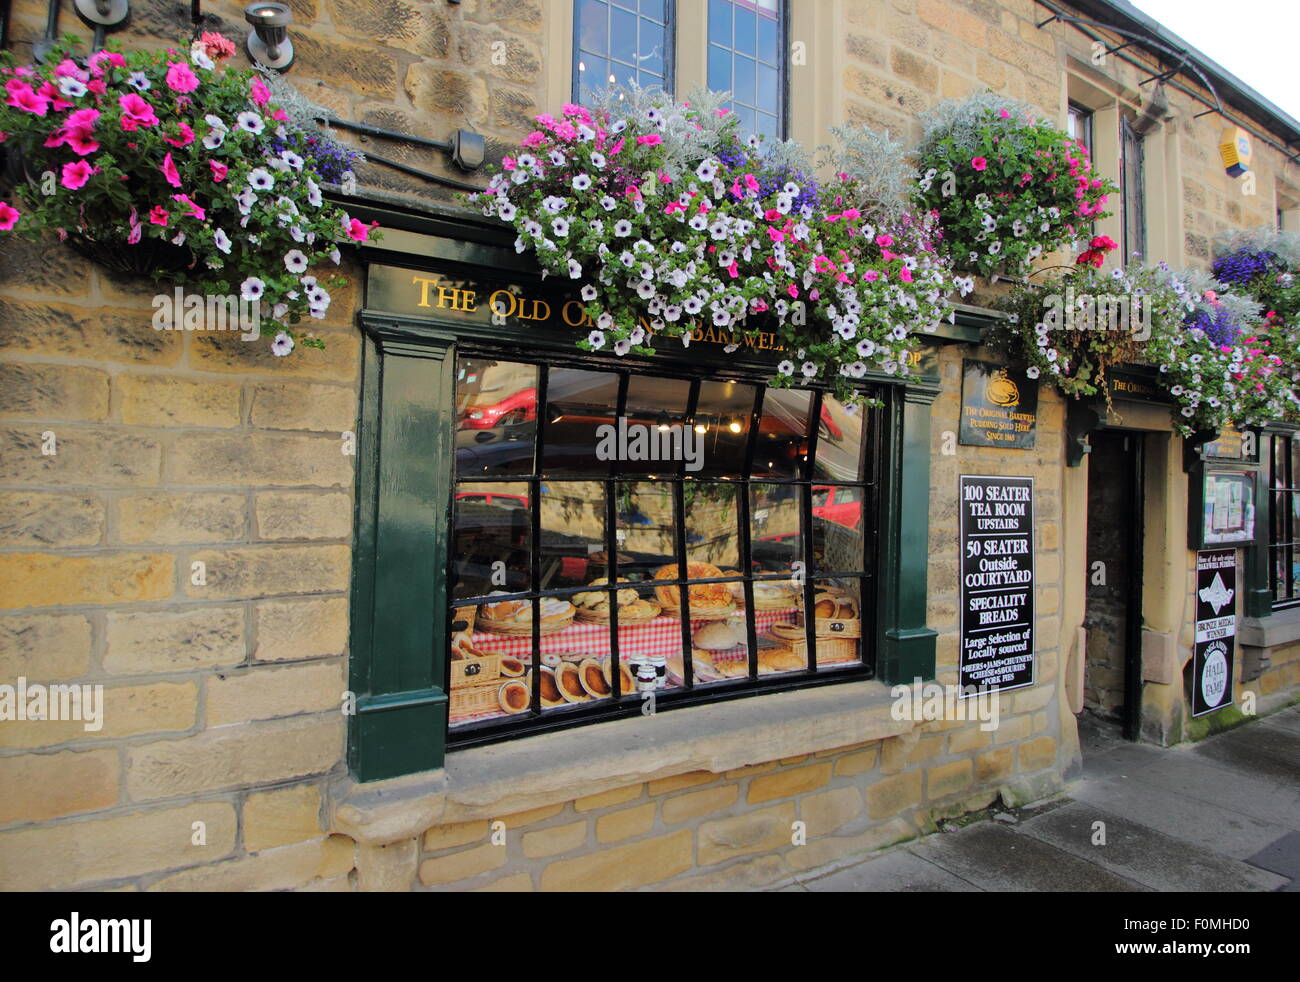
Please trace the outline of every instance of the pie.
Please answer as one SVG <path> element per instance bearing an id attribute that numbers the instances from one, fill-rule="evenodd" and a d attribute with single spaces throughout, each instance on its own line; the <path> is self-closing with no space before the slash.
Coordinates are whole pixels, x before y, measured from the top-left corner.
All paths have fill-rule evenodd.
<path id="1" fill-rule="evenodd" d="M 729 584 L 723 583 L 693 584 L 689 586 L 689 599 L 693 614 L 735 608 Z M 711 563 L 686 563 L 686 579 L 692 580 L 721 577 L 722 571 Z M 680 587 L 675 585 L 656 587 L 656 595 L 661 604 L 666 607 L 677 608 L 681 606 Z M 679 579 L 680 571 L 676 564 L 670 564 L 657 569 L 653 577 L 657 581 Z"/>

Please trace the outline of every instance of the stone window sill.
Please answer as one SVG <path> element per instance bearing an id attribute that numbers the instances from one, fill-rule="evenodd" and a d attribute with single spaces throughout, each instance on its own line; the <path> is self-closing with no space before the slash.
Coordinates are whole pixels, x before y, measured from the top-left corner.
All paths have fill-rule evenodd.
<path id="1" fill-rule="evenodd" d="M 646 781 L 702 770 L 719 773 L 746 766 L 882 739 L 909 731 L 916 723 L 892 718 L 889 687 L 874 680 L 779 693 L 587 726 L 450 753 L 442 770 L 363 785 L 344 777 L 331 795 L 331 828 L 364 844 L 380 845 L 412 838 L 434 826 L 500 817 Z"/>
<path id="2" fill-rule="evenodd" d="M 1300 606 L 1279 610 L 1264 618 L 1243 618 L 1238 638 L 1240 644 L 1254 647 L 1271 648 L 1300 640 Z"/>

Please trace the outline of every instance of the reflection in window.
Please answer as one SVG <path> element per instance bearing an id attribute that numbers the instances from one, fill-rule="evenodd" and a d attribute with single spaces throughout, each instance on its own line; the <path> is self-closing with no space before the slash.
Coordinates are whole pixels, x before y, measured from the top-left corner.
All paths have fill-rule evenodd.
<path id="1" fill-rule="evenodd" d="M 463 359 L 459 362 L 456 395 L 456 452 L 457 474 L 463 478 L 532 472 L 537 418 L 537 366 L 477 359 Z"/>
<path id="2" fill-rule="evenodd" d="M 619 376 L 614 373 L 569 369 L 556 369 L 549 372 L 546 397 L 547 404 L 543 422 L 546 431 L 543 472 L 549 474 L 591 475 L 597 472 L 608 472 L 610 463 L 597 458 L 598 430 L 601 426 L 614 423 L 618 398 Z"/>
<path id="3" fill-rule="evenodd" d="M 708 86 L 710 90 L 731 93 L 733 97 L 727 105 L 739 116 L 741 134 L 759 133 L 772 138 L 782 138 L 784 128 L 784 3 L 780 0 L 708 0 Z"/>
<path id="4" fill-rule="evenodd" d="M 673 0 L 578 0 L 575 4 L 575 34 L 574 99 L 591 106 L 597 93 L 609 85 L 627 86 L 633 82 L 644 88 L 660 87 L 671 90 L 671 36 L 668 19 L 671 15 Z"/>
<path id="5" fill-rule="evenodd" d="M 871 411 L 860 407 L 848 408 L 830 395 L 824 395 L 821 404 L 818 427 L 818 437 L 813 472 L 813 480 L 846 481 L 867 480 L 863 439 L 864 417 Z"/>
<path id="6" fill-rule="evenodd" d="M 813 497 L 812 516 L 812 549 L 817 571 L 856 572 L 864 566 L 863 489 L 858 486 L 835 486 L 815 486 L 812 490 Z"/>
<path id="7" fill-rule="evenodd" d="M 752 473 L 756 476 L 791 479 L 802 476 L 808 443 L 809 420 L 811 412 L 812 394 L 806 390 L 784 389 L 768 389 L 764 396 L 758 438 L 754 450 Z"/>

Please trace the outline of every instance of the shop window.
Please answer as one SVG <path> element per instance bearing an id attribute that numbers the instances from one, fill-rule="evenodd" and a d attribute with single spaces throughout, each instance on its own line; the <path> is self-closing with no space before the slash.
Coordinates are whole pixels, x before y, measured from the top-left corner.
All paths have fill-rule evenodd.
<path id="1" fill-rule="evenodd" d="M 1123 260 L 1126 264 L 1136 258 L 1145 259 L 1147 251 L 1146 244 L 1145 192 L 1144 169 L 1144 141 L 1135 131 L 1127 117 L 1121 119 L 1121 185 L 1122 207 Z"/>
<path id="2" fill-rule="evenodd" d="M 1091 155 L 1093 151 L 1093 115 L 1092 111 L 1076 103 L 1069 103 L 1067 126 L 1067 132 L 1070 138 L 1082 144 Z"/>
<path id="3" fill-rule="evenodd" d="M 770 389 L 761 384 L 461 357 L 456 361 L 457 467 L 452 499 L 449 642 L 450 743 L 468 744 L 641 710 L 650 692 L 669 705 L 816 680 L 853 679 L 871 675 L 870 630 L 878 542 L 881 409 L 850 409 L 823 392 Z"/>
<path id="4" fill-rule="evenodd" d="M 627 86 L 634 82 L 643 88 L 672 88 L 672 22 L 675 0 L 575 0 L 573 97 L 578 103 L 591 104 L 597 93 L 609 85 Z"/>
<path id="5" fill-rule="evenodd" d="M 1268 436 L 1270 513 L 1269 532 L 1269 574 L 1272 599 L 1274 607 L 1300 606 L 1300 434 L 1273 434 Z"/>
<path id="6" fill-rule="evenodd" d="M 785 130 L 785 51 L 786 5 L 784 0 L 708 0 L 708 42 L 707 85 L 710 90 L 731 92 L 732 98 L 726 105 L 739 115 L 741 133 L 760 133 L 772 138 L 783 138 Z"/>

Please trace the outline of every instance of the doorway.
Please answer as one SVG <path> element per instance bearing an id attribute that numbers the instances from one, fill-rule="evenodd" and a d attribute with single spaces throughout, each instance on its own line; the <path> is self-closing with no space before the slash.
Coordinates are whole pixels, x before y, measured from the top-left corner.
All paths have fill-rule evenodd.
<path id="1" fill-rule="evenodd" d="M 1143 434 L 1119 430 L 1102 430 L 1091 433 L 1088 482 L 1087 583 L 1083 626 L 1086 631 L 1084 678 L 1084 710 L 1105 724 L 1119 726 L 1125 739 L 1137 740 L 1141 726 L 1142 675 L 1141 654 L 1143 539 Z"/>

